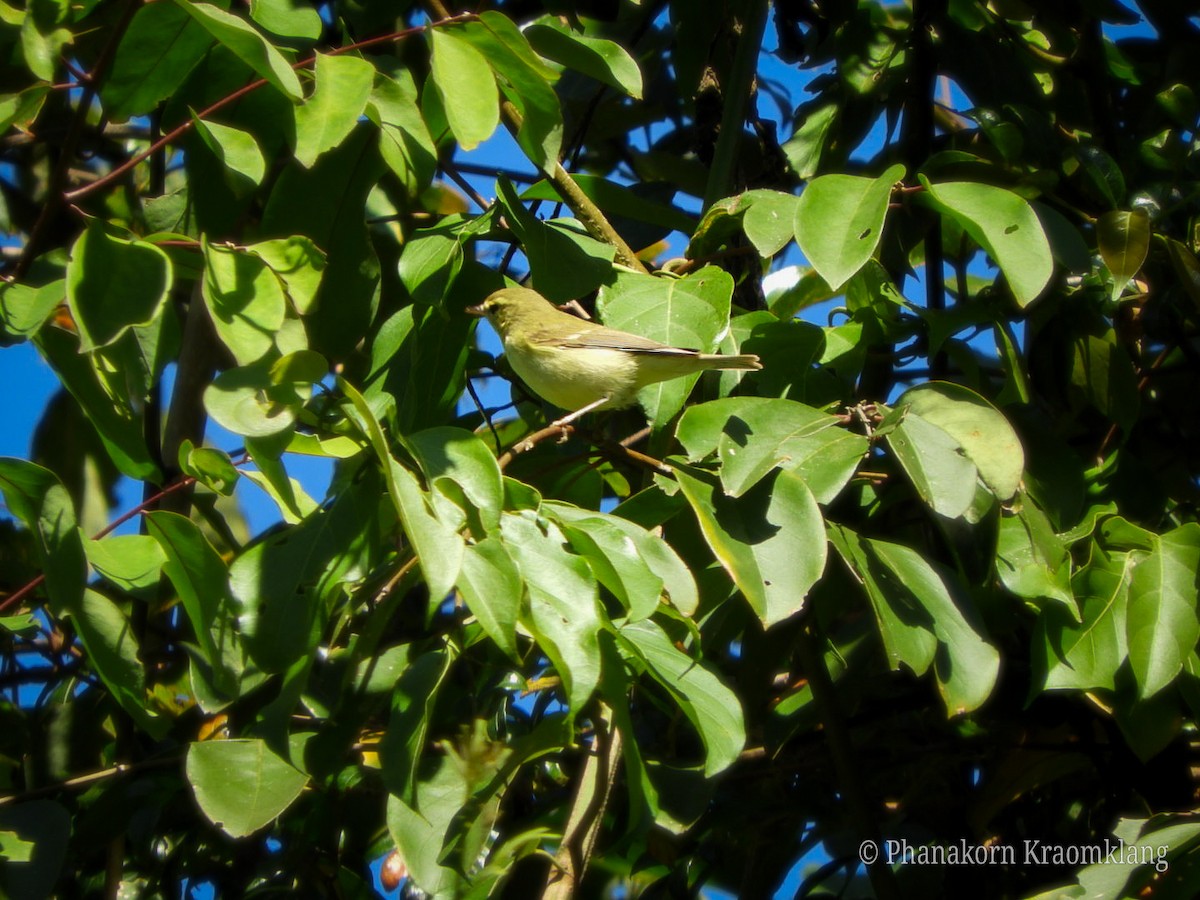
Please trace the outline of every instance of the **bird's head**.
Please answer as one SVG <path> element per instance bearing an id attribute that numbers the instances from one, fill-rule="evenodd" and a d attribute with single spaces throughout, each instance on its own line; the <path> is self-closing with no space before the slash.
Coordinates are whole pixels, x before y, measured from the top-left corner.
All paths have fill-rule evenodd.
<path id="1" fill-rule="evenodd" d="M 505 288 L 491 294 L 479 304 L 465 309 L 469 314 L 486 317 L 501 335 L 507 334 L 509 330 L 523 323 L 536 322 L 539 318 L 544 318 L 547 312 L 556 312 L 555 307 L 537 292 L 526 288 Z"/>

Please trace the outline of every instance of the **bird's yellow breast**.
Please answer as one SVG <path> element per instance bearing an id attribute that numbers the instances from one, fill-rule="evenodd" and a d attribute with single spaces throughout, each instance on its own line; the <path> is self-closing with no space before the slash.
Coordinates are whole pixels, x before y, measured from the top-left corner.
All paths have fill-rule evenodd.
<path id="1" fill-rule="evenodd" d="M 563 410 L 574 411 L 607 396 L 610 408 L 623 408 L 635 403 L 638 386 L 638 361 L 630 354 L 618 350 L 594 348 L 559 348 L 543 343 L 531 343 L 514 339 L 510 336 L 504 343 L 506 355 L 513 370 L 536 394 Z"/>

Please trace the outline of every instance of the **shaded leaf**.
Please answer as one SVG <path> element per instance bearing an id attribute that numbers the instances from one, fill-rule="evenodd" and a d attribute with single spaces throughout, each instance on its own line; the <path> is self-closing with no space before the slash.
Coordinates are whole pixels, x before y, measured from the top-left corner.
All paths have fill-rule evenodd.
<path id="1" fill-rule="evenodd" d="M 549 522 L 540 522 L 530 513 L 505 513 L 501 525 L 505 546 L 520 570 L 529 593 L 529 613 L 522 621 L 533 633 L 563 681 L 569 709 L 576 714 L 583 708 L 599 683 L 601 658 L 598 637 L 603 621 L 599 606 L 596 579 L 583 557 L 565 551 L 567 540 L 557 526 Z"/>
<path id="2" fill-rule="evenodd" d="M 125 241 L 108 235 L 99 220 L 92 220 L 72 249 L 67 269 L 66 288 L 67 300 L 79 330 L 82 351 L 88 351 L 114 343 L 130 327 L 148 323 L 158 314 L 170 291 L 173 279 L 170 260 L 160 248 L 142 241 Z"/>
<path id="3" fill-rule="evenodd" d="M 1096 223 L 1096 234 L 1100 255 L 1113 277 L 1112 297 L 1115 301 L 1129 282 L 1141 268 L 1148 254 L 1151 234 L 1149 215 L 1144 209 L 1139 208 L 1131 211 L 1113 210 L 1100 216 Z"/>
<path id="4" fill-rule="evenodd" d="M 699 733 L 706 749 L 704 775 L 711 777 L 734 764 L 745 745 L 746 737 L 739 697 L 705 666 L 677 648 L 663 630 L 651 620 L 622 625 L 617 632 L 618 636 L 633 645 L 653 676 L 679 701 L 682 709 Z"/>

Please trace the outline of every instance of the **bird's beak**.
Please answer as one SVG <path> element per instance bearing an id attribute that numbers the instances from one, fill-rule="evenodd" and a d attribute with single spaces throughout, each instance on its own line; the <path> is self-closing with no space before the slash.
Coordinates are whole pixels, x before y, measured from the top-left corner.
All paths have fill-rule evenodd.
<path id="1" fill-rule="evenodd" d="M 486 317 L 486 312 L 482 304 L 472 306 L 466 307 L 464 311 L 468 314 L 479 317 Z"/>

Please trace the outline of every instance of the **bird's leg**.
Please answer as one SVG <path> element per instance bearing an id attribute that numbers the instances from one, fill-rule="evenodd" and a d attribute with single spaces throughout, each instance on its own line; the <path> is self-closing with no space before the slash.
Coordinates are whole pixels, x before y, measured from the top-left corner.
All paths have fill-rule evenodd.
<path id="1" fill-rule="evenodd" d="M 609 402 L 611 398 L 608 396 L 603 396 L 598 399 L 563 417 L 551 423 L 552 427 L 560 427 L 569 424 L 573 422 L 587 413 Z"/>

